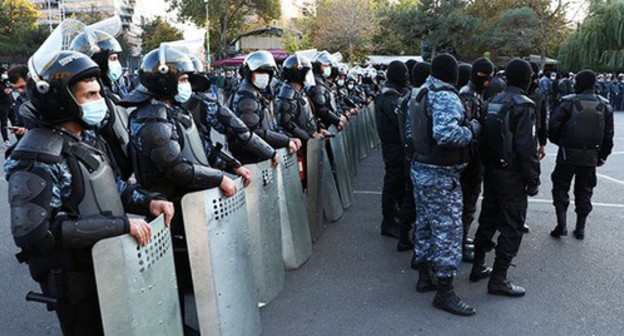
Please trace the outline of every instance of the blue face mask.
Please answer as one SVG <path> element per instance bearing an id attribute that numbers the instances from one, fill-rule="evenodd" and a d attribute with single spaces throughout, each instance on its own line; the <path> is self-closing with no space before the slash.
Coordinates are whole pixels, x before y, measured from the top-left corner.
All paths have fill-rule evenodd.
<path id="1" fill-rule="evenodd" d="M 108 76 L 112 81 L 116 81 L 121 77 L 123 70 L 123 69 L 119 61 L 115 61 L 111 62 L 109 60 L 108 65 L 109 70 L 108 72 Z"/>
<path id="2" fill-rule="evenodd" d="M 182 104 L 188 101 L 190 98 L 192 94 L 192 88 L 190 83 L 186 83 L 182 84 L 178 84 L 178 92 L 174 97 L 174 99 L 178 102 Z"/>
<path id="3" fill-rule="evenodd" d="M 100 98 L 100 99 L 83 104 L 79 104 L 82 111 L 82 121 L 86 124 L 90 126 L 99 126 L 106 116 L 107 115 L 108 107 L 106 103 L 104 98 Z"/>

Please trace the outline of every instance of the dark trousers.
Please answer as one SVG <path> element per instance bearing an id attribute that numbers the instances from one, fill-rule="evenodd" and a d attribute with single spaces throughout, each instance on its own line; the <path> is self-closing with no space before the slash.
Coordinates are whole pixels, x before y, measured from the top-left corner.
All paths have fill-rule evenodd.
<path id="1" fill-rule="evenodd" d="M 486 168 L 484 174 L 484 198 L 482 202 L 481 213 L 479 219 L 479 225 L 475 237 L 475 250 L 490 251 L 495 245 L 492 240 L 495 233 L 499 232 L 498 240 L 496 246 L 496 258 L 507 264 L 517 255 L 522 239 L 522 228 L 525 222 L 527 209 L 527 197 L 525 189 L 525 183 L 520 172 Z"/>
<path id="2" fill-rule="evenodd" d="M 404 195 L 399 214 L 400 220 L 400 225 L 399 230 L 402 235 L 407 235 L 414 225 L 416 218 L 416 210 L 413 183 L 411 177 L 411 155 L 406 155 L 404 158 Z"/>
<path id="3" fill-rule="evenodd" d="M 78 336 L 85 335 L 104 335 L 100 312 L 94 272 L 69 272 L 65 271 L 61 273 L 51 272 L 52 291 L 56 291 L 57 304 L 54 306 L 64 335 Z"/>
<path id="4" fill-rule="evenodd" d="M 0 103 L 0 125 L 1 129 L 0 130 L 2 137 L 3 141 L 5 141 L 9 140 L 8 131 L 7 132 L 8 121 L 12 110 L 10 105 L 2 103 Z"/>
<path id="5" fill-rule="evenodd" d="M 573 177 L 575 181 L 574 189 L 576 212 L 579 216 L 587 216 L 592 210 L 591 198 L 593 194 L 593 188 L 597 185 L 596 171 L 596 167 L 586 167 L 557 163 L 551 177 L 553 185 L 552 193 L 554 206 L 557 213 L 566 212 L 570 203 L 569 192 Z"/>
<path id="6" fill-rule="evenodd" d="M 463 230 L 463 239 L 465 240 L 468 234 L 471 225 L 475 218 L 477 202 L 482 190 L 481 186 L 483 181 L 483 167 L 479 159 L 473 158 L 461 174 L 461 183 L 463 202 L 462 216 Z"/>
<path id="7" fill-rule="evenodd" d="M 382 154 L 385 166 L 384 182 L 382 192 L 382 212 L 384 221 L 388 221 L 393 222 L 395 218 L 399 217 L 399 209 L 403 202 L 405 191 L 405 178 L 406 174 L 404 170 L 404 152 L 400 145 L 386 145 L 382 144 Z"/>

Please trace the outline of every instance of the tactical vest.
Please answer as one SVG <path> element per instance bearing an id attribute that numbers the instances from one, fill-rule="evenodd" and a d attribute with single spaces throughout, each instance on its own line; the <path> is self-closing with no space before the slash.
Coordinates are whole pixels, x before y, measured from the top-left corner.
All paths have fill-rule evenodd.
<path id="1" fill-rule="evenodd" d="M 561 143 L 563 147 L 574 149 L 588 150 L 591 149 L 599 150 L 602 145 L 604 138 L 606 105 L 597 97 L 593 95 L 583 94 L 574 96 L 571 102 L 572 108 L 570 118 L 566 123 L 561 138 Z"/>
<path id="2" fill-rule="evenodd" d="M 483 163 L 486 165 L 493 165 L 501 168 L 505 168 L 512 165 L 513 147 L 513 135 L 511 132 L 509 123 L 510 119 L 510 112 L 512 105 L 512 100 L 492 102 L 488 103 L 485 115 L 483 118 L 483 125 L 481 153 Z"/>
<path id="3" fill-rule="evenodd" d="M 448 166 L 460 164 L 468 162 L 470 158 L 470 146 L 462 147 L 443 147 L 438 145 L 433 137 L 433 127 L 432 116 L 427 101 L 429 89 L 423 88 L 419 93 L 416 99 L 417 104 L 411 104 L 410 108 L 412 128 L 412 141 L 414 148 L 414 160 L 421 163 L 443 166 Z M 444 88 L 440 90 L 452 90 Z"/>
<path id="4" fill-rule="evenodd" d="M 181 141 L 181 153 L 183 157 L 192 163 L 207 166 L 209 165 L 198 129 L 195 124 L 192 117 L 178 111 L 175 117 L 179 136 Z"/>
<path id="5" fill-rule="evenodd" d="M 67 161 L 72 177 L 72 188 L 71 197 L 62 204 L 62 210 L 85 217 L 100 214 L 105 214 L 115 216 L 121 216 L 125 214 L 118 190 L 114 171 L 110 165 L 104 152 L 56 131 L 45 128 L 36 128 L 29 131 L 20 141 L 11 154 L 11 158 L 21 161 L 37 161 L 49 164 L 56 164 Z"/>

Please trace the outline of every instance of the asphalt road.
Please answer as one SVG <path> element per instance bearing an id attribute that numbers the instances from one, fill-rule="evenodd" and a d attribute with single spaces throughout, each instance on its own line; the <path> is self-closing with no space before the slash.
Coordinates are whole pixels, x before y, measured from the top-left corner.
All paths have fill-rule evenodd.
<path id="1" fill-rule="evenodd" d="M 598 185 L 594 195 L 594 211 L 589 218 L 584 242 L 570 236 L 556 241 L 547 234 L 556 225 L 550 192 L 550 174 L 554 167 L 556 147 L 550 144 L 547 148 L 549 154 L 542 162 L 542 182 L 539 195 L 530 201 L 527 221 L 532 231 L 525 236 L 518 256 L 509 272 L 510 279 L 528 290 L 524 298 L 511 299 L 487 295 L 485 281 L 476 284 L 468 282 L 469 264 L 461 264 L 455 284 L 457 293 L 478 310 L 474 317 L 457 317 L 433 308 L 431 303 L 434 293 L 420 294 L 415 292 L 416 272 L 409 268 L 410 252 L 398 253 L 395 249 L 396 241 L 379 235 L 381 190 L 383 169 L 379 150 L 374 150 L 368 158 L 361 162 L 354 184 L 354 204 L 339 222 L 329 225 L 315 246 L 312 258 L 298 270 L 289 272 L 285 287 L 277 298 L 261 309 L 264 335 L 501 335 L 624 335 L 624 285 L 621 280 L 624 270 L 624 231 L 620 226 L 624 221 L 624 140 L 624 114 L 616 114 L 616 143 L 613 154 L 605 166 L 599 169 Z M 26 266 L 18 264 L 14 256 L 16 250 L 10 235 L 9 210 L 6 198 L 6 183 L 3 179 L 0 183 L 0 212 L 2 216 L 0 228 L 0 303 L 0 335 L 60 335 L 55 315 L 47 312 L 42 304 L 25 302 L 24 297 L 27 291 L 39 289 L 28 275 Z M 575 216 L 571 208 L 568 220 L 572 226 Z"/>

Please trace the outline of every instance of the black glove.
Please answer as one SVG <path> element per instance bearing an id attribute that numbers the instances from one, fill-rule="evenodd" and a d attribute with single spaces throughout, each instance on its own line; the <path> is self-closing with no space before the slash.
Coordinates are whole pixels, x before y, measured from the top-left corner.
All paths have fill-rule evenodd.
<path id="1" fill-rule="evenodd" d="M 471 131 L 473 134 L 473 140 L 477 141 L 476 140 L 479 135 L 480 135 L 482 127 L 481 126 L 479 122 L 475 119 L 473 119 L 468 123 L 468 127 Z"/>
<path id="2" fill-rule="evenodd" d="M 537 184 L 530 184 L 532 185 L 527 185 L 526 189 L 526 193 L 529 197 L 533 197 L 537 195 L 539 191 L 539 185 Z"/>
<path id="3" fill-rule="evenodd" d="M 606 160 L 604 159 L 599 158 L 597 163 L 597 167 L 599 167 L 603 166 L 606 162 Z"/>

